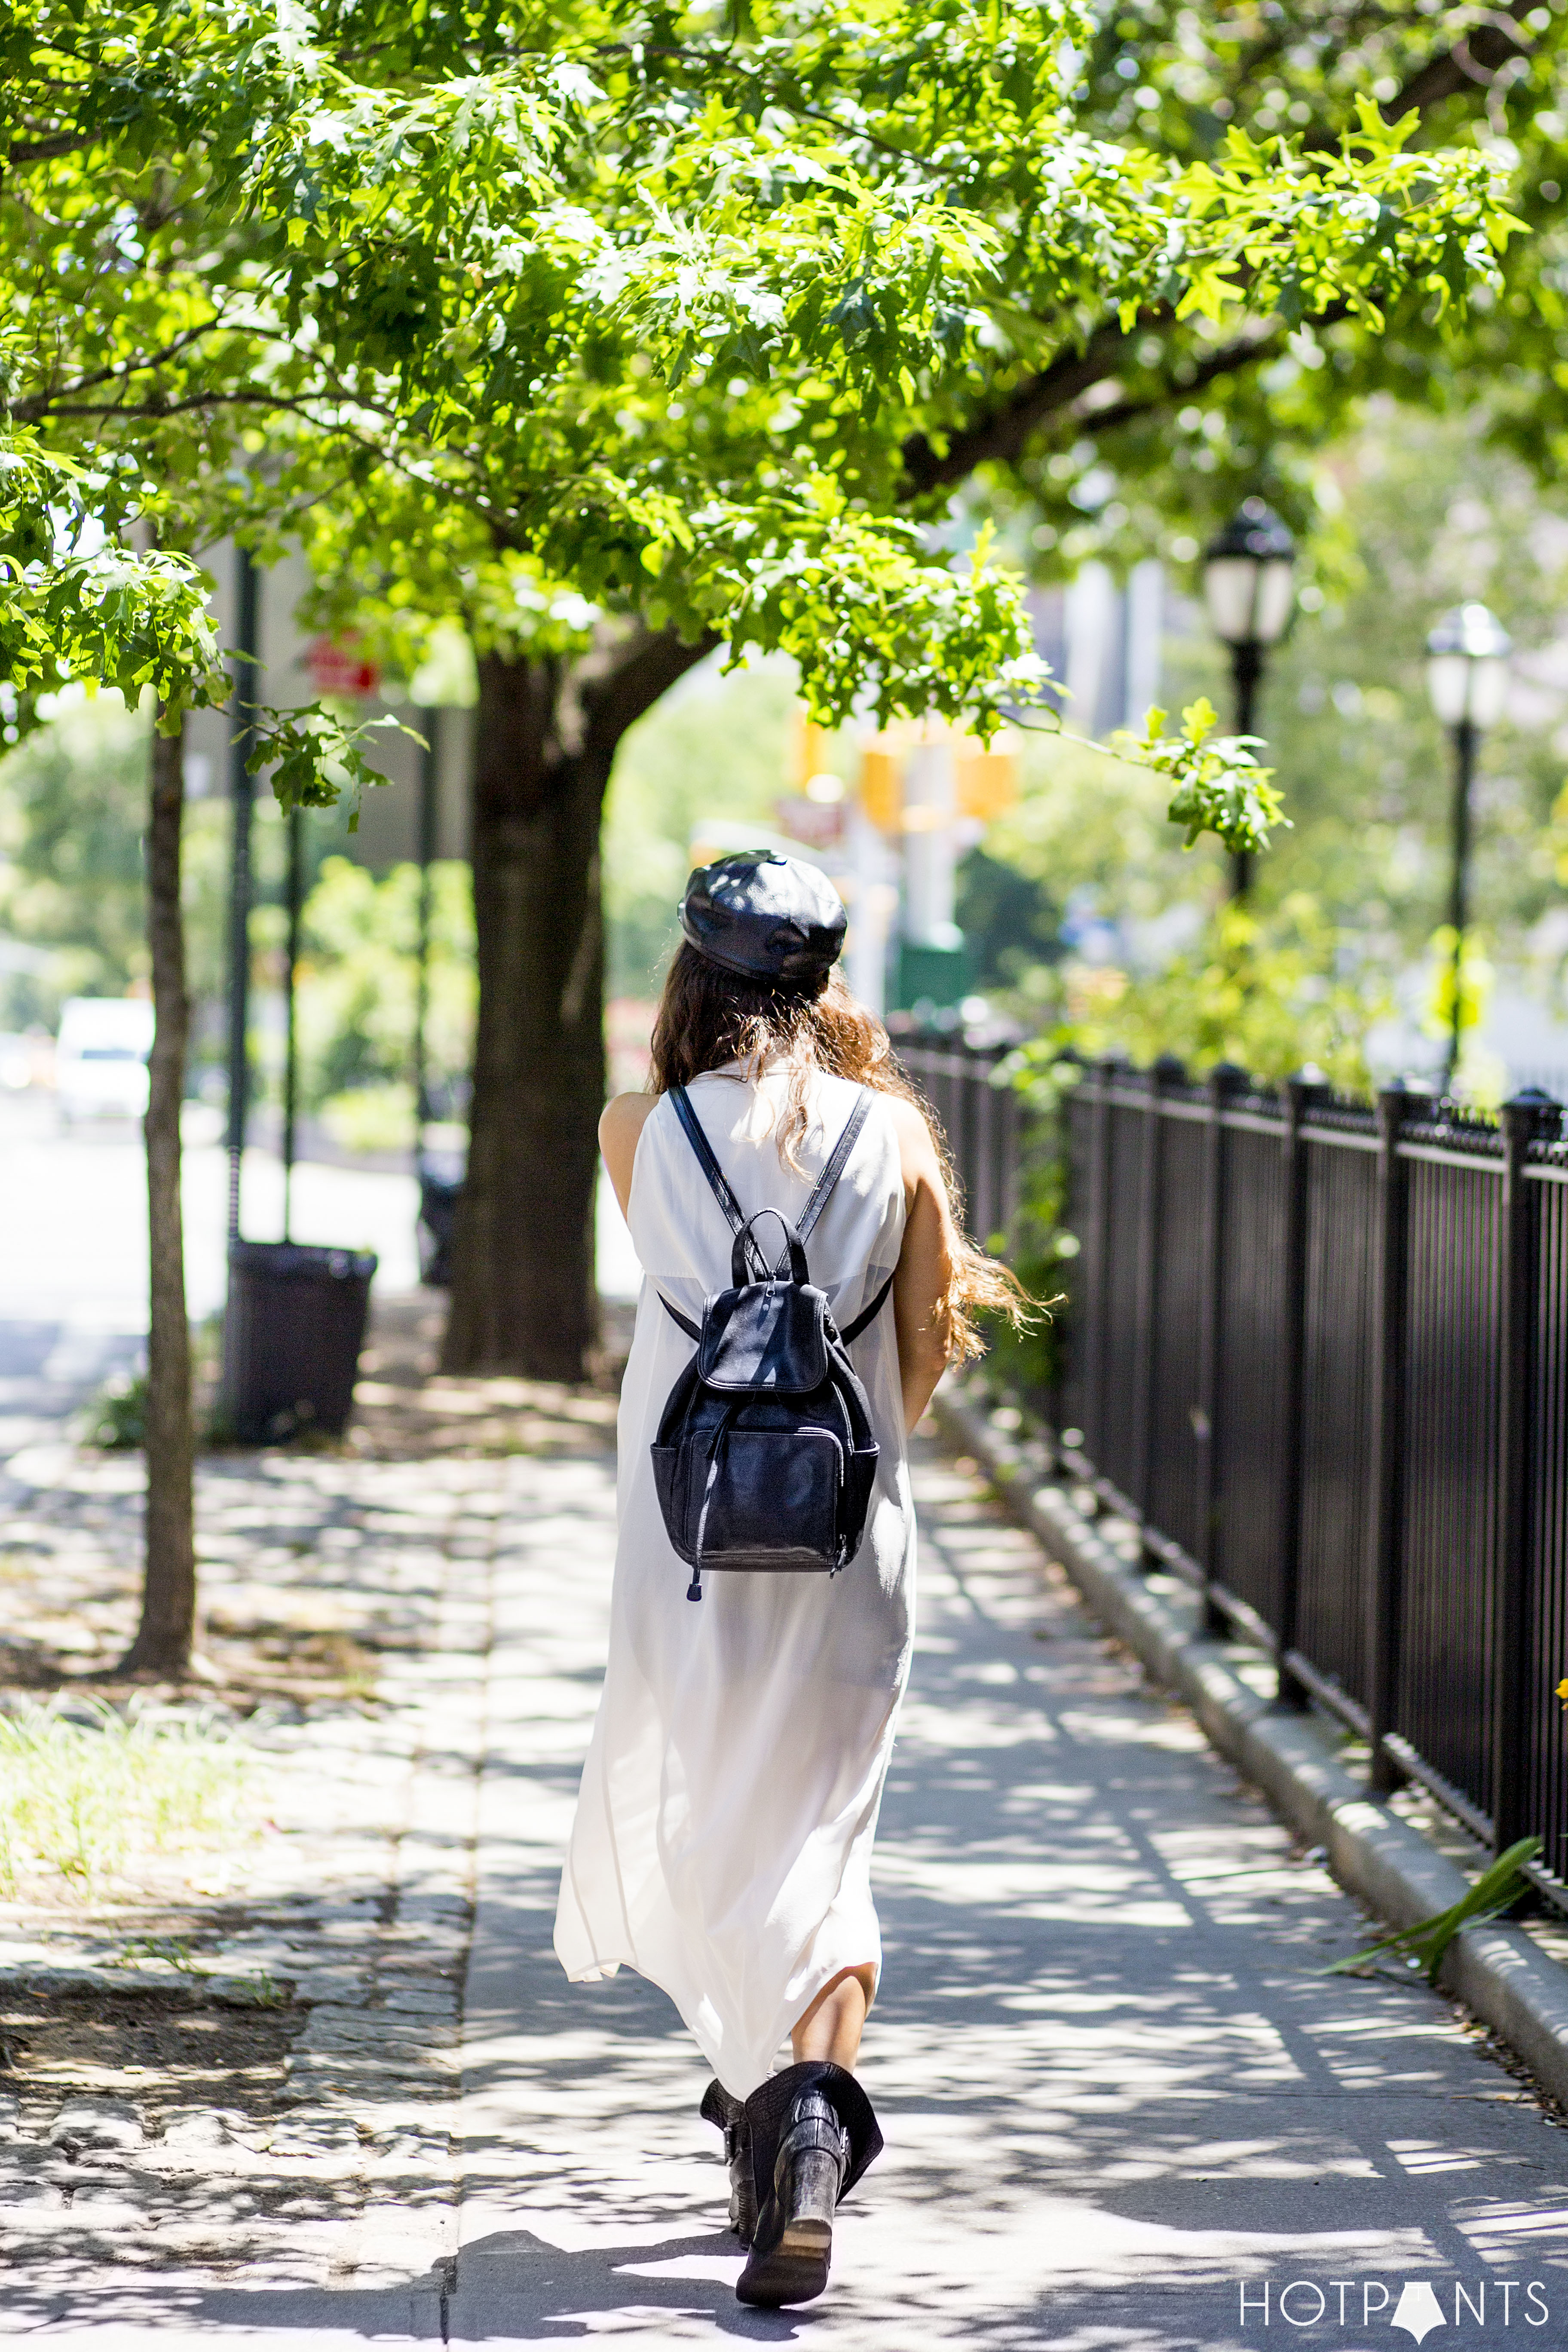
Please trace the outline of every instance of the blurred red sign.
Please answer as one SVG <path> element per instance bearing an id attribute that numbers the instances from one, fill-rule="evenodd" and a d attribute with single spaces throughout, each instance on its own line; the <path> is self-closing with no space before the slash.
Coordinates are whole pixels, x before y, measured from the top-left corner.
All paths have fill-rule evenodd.
<path id="1" fill-rule="evenodd" d="M 305 659 L 311 679 L 320 693 L 342 698 L 362 699 L 374 694 L 379 682 L 378 666 L 364 656 L 353 641 L 336 641 L 323 637 L 311 642 Z"/>

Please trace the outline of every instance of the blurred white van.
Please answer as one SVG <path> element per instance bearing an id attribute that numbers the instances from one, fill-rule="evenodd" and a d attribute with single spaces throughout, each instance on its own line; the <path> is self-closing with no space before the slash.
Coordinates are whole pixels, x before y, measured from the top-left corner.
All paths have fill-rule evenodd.
<path id="1" fill-rule="evenodd" d="M 149 1102 L 147 1062 L 153 1040 L 154 1011 L 151 1002 L 136 999 L 81 998 L 68 999 L 62 1009 L 56 1052 L 56 1081 L 59 1116 L 66 1122 L 97 1117 L 143 1118 Z"/>

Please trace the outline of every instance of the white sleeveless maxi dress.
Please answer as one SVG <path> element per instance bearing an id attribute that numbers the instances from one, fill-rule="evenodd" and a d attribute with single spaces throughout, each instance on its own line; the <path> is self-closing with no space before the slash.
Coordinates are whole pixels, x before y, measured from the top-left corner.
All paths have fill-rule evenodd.
<path id="1" fill-rule="evenodd" d="M 668 1992 L 725 2088 L 742 2098 L 768 2075 L 791 2026 L 822 1989 L 847 1968 L 880 1964 L 880 1937 L 869 1879 L 872 1843 L 912 1646 L 915 1549 L 891 1298 L 851 1350 L 868 1397 L 880 1457 L 864 1540 L 841 1574 L 710 1572 L 699 1603 L 684 1598 L 690 1573 L 668 1543 L 654 1490 L 649 1450 L 666 1400 L 693 1346 L 660 1305 L 659 1290 L 696 1320 L 709 1294 L 730 1285 L 731 1231 L 668 1098 L 647 1118 L 636 1155 L 627 1223 L 645 1274 L 618 1414 L 618 1526 L 607 1667 L 563 1875 L 553 1941 L 568 1977 L 588 1982 L 627 1965 Z M 773 1132 L 788 1084 L 782 1070 L 749 1081 L 734 1067 L 694 1079 L 689 1096 L 726 1178 L 746 1214 L 771 1205 L 795 1221 L 858 1097 L 850 1082 L 816 1075 L 799 1177 L 782 1161 Z M 874 1106 L 807 1244 L 810 1272 L 842 1327 L 869 1301 L 898 1263 L 905 1206 L 897 1136 L 884 1101 Z"/>

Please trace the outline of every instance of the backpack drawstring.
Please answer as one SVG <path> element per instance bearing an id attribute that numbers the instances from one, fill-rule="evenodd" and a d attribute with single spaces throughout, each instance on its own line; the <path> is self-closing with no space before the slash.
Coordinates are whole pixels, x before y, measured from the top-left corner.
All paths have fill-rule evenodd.
<path id="1" fill-rule="evenodd" d="M 694 1549 L 695 1555 L 692 1578 L 685 1594 L 688 1601 L 700 1601 L 702 1597 L 700 1582 L 705 1536 L 710 1505 L 720 1469 L 721 1452 L 740 1403 L 738 1400 L 729 1406 L 714 1431 L 709 1452 L 709 1464 Z"/>

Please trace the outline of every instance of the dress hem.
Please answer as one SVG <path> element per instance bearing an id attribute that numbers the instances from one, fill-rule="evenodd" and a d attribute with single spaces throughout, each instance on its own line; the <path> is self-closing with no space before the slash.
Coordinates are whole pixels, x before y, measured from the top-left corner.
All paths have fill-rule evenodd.
<path id="1" fill-rule="evenodd" d="M 731 2095 L 742 2099 L 778 2069 L 775 2062 L 792 2030 L 794 2019 L 784 2023 L 759 2075 L 742 2089 L 727 2077 L 721 2061 L 705 2045 L 673 1990 L 631 1957 L 624 1955 L 613 1959 L 600 1959 L 574 1968 L 561 1962 L 569 1983 L 592 1984 L 609 1979 L 624 1966 L 671 2000 L 704 2060 Z M 828 1985 L 868 1965 L 875 1972 L 868 2014 L 880 1990 L 883 1964 L 879 1955 L 874 1959 L 842 1961 L 826 1966 L 795 2006 L 795 2020 L 805 2013 Z"/>

